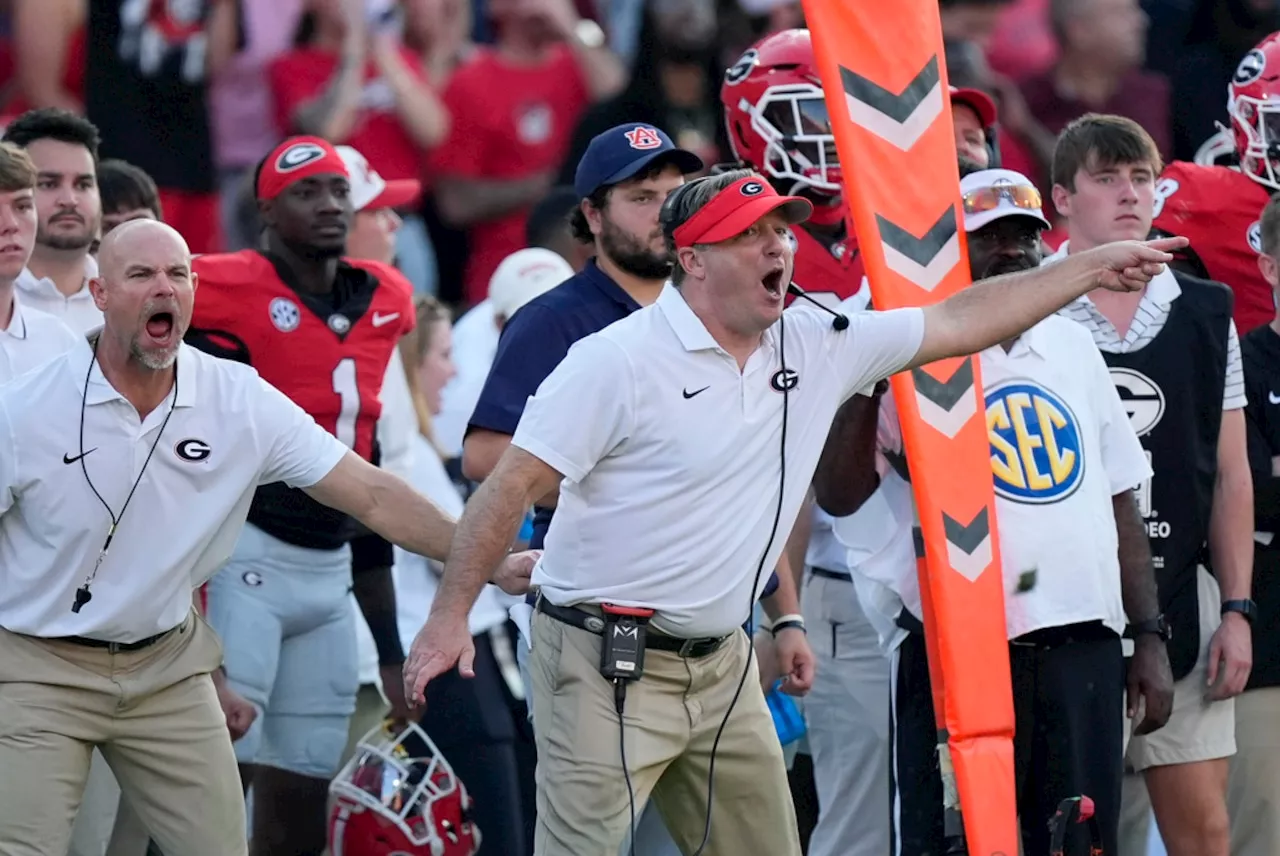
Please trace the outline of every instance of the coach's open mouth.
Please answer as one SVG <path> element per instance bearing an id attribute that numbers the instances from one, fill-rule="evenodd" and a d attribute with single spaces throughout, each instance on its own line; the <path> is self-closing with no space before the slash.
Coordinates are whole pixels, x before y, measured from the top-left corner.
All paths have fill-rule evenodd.
<path id="1" fill-rule="evenodd" d="M 784 270 L 778 269 L 767 274 L 762 278 L 762 282 L 765 289 L 774 297 L 782 297 L 783 285 L 782 281 Z"/>
<path id="2" fill-rule="evenodd" d="M 166 341 L 174 331 L 174 314 L 167 311 L 161 311 L 150 316 L 146 321 L 145 328 L 149 337 L 157 341 Z"/>

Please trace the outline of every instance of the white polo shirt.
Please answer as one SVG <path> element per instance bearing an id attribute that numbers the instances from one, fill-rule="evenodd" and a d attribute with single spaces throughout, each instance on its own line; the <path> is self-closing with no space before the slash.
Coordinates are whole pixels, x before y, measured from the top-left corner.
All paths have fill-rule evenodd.
<path id="1" fill-rule="evenodd" d="M 559 500 L 533 580 L 552 604 L 608 602 L 656 609 L 655 627 L 685 638 L 727 634 L 743 623 L 769 576 L 761 572 L 757 591 L 751 587 L 768 541 L 779 499 L 780 449 L 784 404 L 781 349 L 796 382 L 787 395 L 786 477 L 779 524 L 764 566 L 775 566 L 809 486 L 836 409 L 856 391 L 902 369 L 918 352 L 923 336 L 923 311 L 859 312 L 851 304 L 849 329 L 835 332 L 829 315 L 810 310 L 788 310 L 740 371 L 736 359 L 720 348 L 674 286 L 667 285 L 655 303 L 578 342 L 528 402 L 512 442 L 564 474 Z"/>
<path id="2" fill-rule="evenodd" d="M 0 331 L 0 384 L 4 384 L 70 350 L 84 340 L 59 319 L 48 314 L 25 306 L 14 288 L 12 314 L 7 328 Z"/>
<path id="3" fill-rule="evenodd" d="M 81 289 L 69 296 L 63 294 L 50 278 L 38 278 L 26 267 L 15 281 L 16 290 L 21 291 L 24 299 L 28 306 L 47 313 L 61 320 L 76 333 L 86 333 L 103 324 L 103 316 L 93 300 L 87 281 L 98 275 L 98 266 L 94 256 L 85 256 L 85 276 Z"/>
<path id="4" fill-rule="evenodd" d="M 183 622 L 191 607 L 192 592 L 229 558 L 245 520 L 255 487 L 280 480 L 294 487 L 309 487 L 327 475 L 348 450 L 248 366 L 215 358 L 183 345 L 177 361 L 177 403 L 92 585 L 92 599 L 77 615 L 70 610 L 76 593 L 95 564 L 112 520 L 85 480 L 85 470 L 112 512 L 118 516 L 173 402 L 173 393 L 140 423 L 136 411 L 104 378 L 87 342 L 0 388 L 0 628 L 41 637 L 81 636 L 128 643 L 171 629 Z M 84 413 L 84 446 L 79 441 L 80 413 Z"/>
<path id="5" fill-rule="evenodd" d="M 1112 497 L 1137 486 L 1152 474 L 1144 452 L 1092 337 L 1083 327 L 1061 316 L 1050 316 L 1019 337 L 1008 354 L 999 344 L 980 354 L 1004 583 L 1007 630 L 1010 639 L 1045 628 L 1099 620 L 1118 633 L 1123 632 L 1125 621 Z M 878 582 L 894 587 L 918 616 L 919 592 L 915 571 L 898 561 Z M 897 510 L 898 525 L 909 532 L 910 522 Z"/>

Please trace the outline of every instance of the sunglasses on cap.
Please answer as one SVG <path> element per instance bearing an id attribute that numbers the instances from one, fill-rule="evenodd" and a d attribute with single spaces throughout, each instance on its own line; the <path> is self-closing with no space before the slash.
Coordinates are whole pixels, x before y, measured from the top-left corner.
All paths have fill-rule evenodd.
<path id="1" fill-rule="evenodd" d="M 962 199 L 965 214 L 978 214 L 996 209 L 1005 201 L 1017 208 L 1031 211 L 1040 216 L 1042 197 L 1035 187 L 1025 184 L 1000 183 L 994 186 L 981 188 L 963 194 Z"/>

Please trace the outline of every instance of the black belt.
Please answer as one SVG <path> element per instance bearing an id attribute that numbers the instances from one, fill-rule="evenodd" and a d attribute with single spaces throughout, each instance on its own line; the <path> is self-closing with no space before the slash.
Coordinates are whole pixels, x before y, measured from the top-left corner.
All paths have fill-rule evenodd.
<path id="1" fill-rule="evenodd" d="M 50 641 L 66 642 L 92 648 L 105 649 L 112 653 L 132 652 L 144 649 L 158 642 L 174 631 L 172 629 L 134 642 L 123 643 L 77 636 L 57 637 Z"/>
<path id="2" fill-rule="evenodd" d="M 649 632 L 646 636 L 646 649 L 657 650 L 675 653 L 687 658 L 698 658 L 706 656 L 717 651 L 732 634 L 718 637 L 707 637 L 692 639 L 685 639 Z M 550 603 L 544 598 L 539 598 L 536 609 L 551 618 L 599 636 L 604 628 L 603 620 L 600 616 L 576 607 L 561 607 Z"/>
<path id="3" fill-rule="evenodd" d="M 830 570 L 816 566 L 811 566 L 810 571 L 814 576 L 830 579 L 848 582 L 852 581 L 851 574 Z"/>

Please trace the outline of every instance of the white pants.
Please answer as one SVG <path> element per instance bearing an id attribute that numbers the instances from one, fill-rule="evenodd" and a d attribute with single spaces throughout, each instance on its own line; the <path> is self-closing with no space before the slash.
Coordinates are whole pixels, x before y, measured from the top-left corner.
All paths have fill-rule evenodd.
<path id="1" fill-rule="evenodd" d="M 810 645 L 816 657 L 815 681 L 804 705 L 820 815 L 809 842 L 808 856 L 881 856 L 891 852 L 890 745 L 890 661 L 879 646 L 877 634 L 860 607 L 852 582 L 809 574 L 802 591 L 802 606 Z"/>

